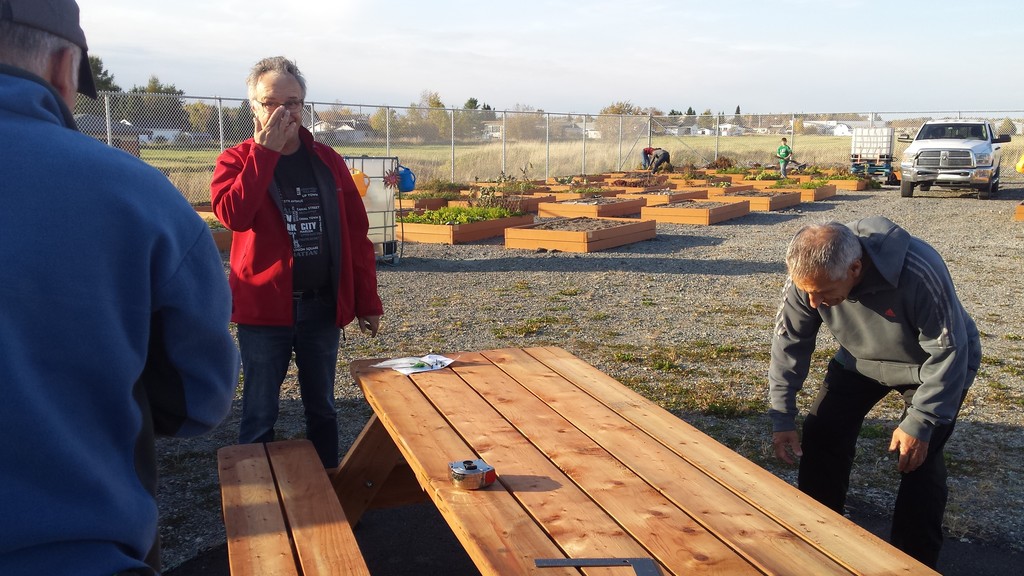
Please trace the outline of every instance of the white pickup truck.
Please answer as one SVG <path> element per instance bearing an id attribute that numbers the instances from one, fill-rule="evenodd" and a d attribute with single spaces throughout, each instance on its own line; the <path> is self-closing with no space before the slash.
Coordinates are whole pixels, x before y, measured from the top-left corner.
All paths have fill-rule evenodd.
<path id="1" fill-rule="evenodd" d="M 1001 143 L 1010 142 L 1010 136 L 997 136 L 987 120 L 946 119 L 929 121 L 922 125 L 915 138 L 901 137 L 900 142 L 912 142 L 903 153 L 900 165 L 901 197 L 912 197 L 915 185 L 925 192 L 933 186 L 976 189 L 980 199 L 988 199 L 998 191 L 1000 176 Z"/>

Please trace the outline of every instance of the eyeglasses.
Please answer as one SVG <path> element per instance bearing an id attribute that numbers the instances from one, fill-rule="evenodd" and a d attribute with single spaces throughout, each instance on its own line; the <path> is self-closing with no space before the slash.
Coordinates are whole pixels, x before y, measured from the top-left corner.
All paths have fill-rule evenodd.
<path id="1" fill-rule="evenodd" d="M 268 112 L 272 112 L 278 108 L 283 106 L 286 109 L 290 111 L 296 110 L 304 104 L 304 100 L 289 100 L 284 103 L 270 102 L 261 102 L 257 101 L 257 103 L 261 105 L 264 110 Z"/>

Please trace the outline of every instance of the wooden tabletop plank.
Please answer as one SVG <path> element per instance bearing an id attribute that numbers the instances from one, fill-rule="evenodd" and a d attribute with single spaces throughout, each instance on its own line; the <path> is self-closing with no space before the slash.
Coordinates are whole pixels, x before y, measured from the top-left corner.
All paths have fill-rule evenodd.
<path id="1" fill-rule="evenodd" d="M 351 372 L 364 391 L 365 396 L 423 486 L 482 574 L 500 576 L 515 574 L 541 574 L 545 576 L 578 576 L 580 572 L 570 568 L 535 568 L 535 558 L 565 558 L 564 554 L 523 510 L 520 504 L 498 483 L 484 490 L 468 491 L 456 488 L 450 480 L 449 462 L 476 455 L 472 448 L 454 432 L 450 423 L 440 416 L 435 408 L 413 384 L 409 378 L 393 370 L 372 368 L 373 361 L 355 361 L 350 366 Z"/>
<path id="2" fill-rule="evenodd" d="M 269 443 L 266 447 L 274 473 L 303 573 L 321 576 L 370 575 L 368 570 L 350 526 L 313 446 L 307 439 Z"/>
<path id="3" fill-rule="evenodd" d="M 682 420 L 662 409 L 577 357 L 560 348 L 528 348 L 527 352 L 561 375 L 596 397 L 681 456 L 787 527 L 857 574 L 935 574 L 937 573 L 847 519 L 808 497 L 766 470 L 742 457 L 726 457 L 730 450 Z"/>
<path id="4" fill-rule="evenodd" d="M 617 523 L 612 519 L 485 401 L 471 393 L 472 389 L 452 370 L 441 370 L 414 375 L 413 380 L 427 396 L 451 421 L 457 432 L 471 444 L 485 461 L 495 467 L 499 480 L 521 503 L 526 513 L 537 519 L 551 538 L 570 558 L 622 558 L 649 557 L 648 551 L 627 535 Z M 587 568 L 584 573 L 616 576 L 621 568 Z M 472 365 L 478 356 L 463 353 L 458 366 Z M 567 431 L 572 428 L 568 423 L 544 420 L 546 425 Z M 512 403 L 526 392 L 519 388 L 503 400 Z M 543 410 L 535 416 L 544 421 Z M 484 363 L 494 371 L 501 372 L 488 363 Z"/>
<path id="5" fill-rule="evenodd" d="M 287 533 L 284 517 L 279 502 L 275 484 L 265 449 L 262 444 L 246 444 L 223 447 L 218 452 L 218 466 L 221 485 L 222 505 L 225 520 L 229 567 L 232 573 L 274 576 L 298 576 L 298 571 Z"/>
<path id="6" fill-rule="evenodd" d="M 769 574 L 795 574 L 809 566 L 815 566 L 815 574 L 849 575 L 849 571 L 744 500 L 655 440 L 605 405 L 599 402 L 522 350 L 485 351 L 485 356 L 572 422 L 625 465 L 663 492 L 692 517 L 696 519 L 741 555 Z"/>
<path id="7" fill-rule="evenodd" d="M 600 513 L 607 513 L 646 547 L 646 552 L 661 562 L 671 574 L 761 574 L 756 569 L 660 493 L 630 471 L 593 441 L 497 367 L 477 355 L 462 354 L 462 361 L 452 365 L 453 369 L 494 407 L 559 468 L 567 471 L 572 478 L 603 510 L 592 513 L 593 504 L 584 508 L 567 502 L 565 507 L 584 520 Z M 519 449 L 508 446 L 502 441 L 496 455 L 501 458 L 507 450 L 515 455 L 530 452 L 533 447 Z M 437 396 L 455 397 L 454 390 L 438 389 Z M 570 481 L 559 470 L 547 471 L 566 483 Z M 458 408 L 459 398 L 448 402 L 453 407 L 441 406 L 445 411 Z M 524 460 L 523 465 L 526 470 L 537 470 L 537 464 Z M 465 406 L 469 410 L 481 410 L 475 406 Z"/>

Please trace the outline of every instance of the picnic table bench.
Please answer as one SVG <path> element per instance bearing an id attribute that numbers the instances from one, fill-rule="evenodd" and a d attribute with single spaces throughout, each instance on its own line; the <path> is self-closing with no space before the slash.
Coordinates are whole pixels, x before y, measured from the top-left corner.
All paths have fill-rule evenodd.
<path id="1" fill-rule="evenodd" d="M 354 536 L 325 470 L 311 443 L 307 439 L 261 444 L 247 444 L 224 447 L 217 452 L 230 571 L 232 575 L 274 576 L 353 575 L 370 575 Z"/>

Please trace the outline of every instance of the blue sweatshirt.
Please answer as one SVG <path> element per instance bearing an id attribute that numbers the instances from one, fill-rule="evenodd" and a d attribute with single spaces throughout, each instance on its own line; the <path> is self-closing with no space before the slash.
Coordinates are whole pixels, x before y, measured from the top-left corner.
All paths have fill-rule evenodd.
<path id="1" fill-rule="evenodd" d="M 212 429 L 227 414 L 236 389 L 239 359 L 228 328 L 230 297 L 222 262 L 207 226 L 165 176 L 138 159 L 78 132 L 66 105 L 43 80 L 14 68 L 0 66 L 0 291 L 0 557 L 0 574 L 110 574 L 131 568 L 146 570 L 157 540 L 154 433 L 189 437 Z"/>
<path id="2" fill-rule="evenodd" d="M 900 429 L 927 443 L 936 424 L 949 424 L 958 412 L 963 392 L 971 385 L 981 361 L 980 336 L 975 324 L 958 299 L 948 271 L 940 255 L 929 245 L 883 217 L 870 217 L 847 225 L 859 236 L 866 259 L 865 277 L 850 293 L 848 299 L 833 307 L 810 308 L 807 294 L 787 280 L 775 326 L 769 371 L 771 415 L 774 432 L 795 430 L 796 396 L 807 376 L 819 326 L 825 323 L 841 347 L 834 358 L 845 367 L 888 386 L 919 385 Z"/>

